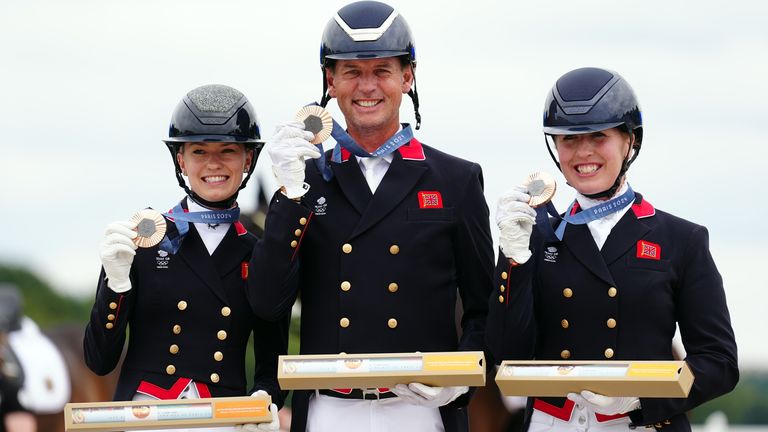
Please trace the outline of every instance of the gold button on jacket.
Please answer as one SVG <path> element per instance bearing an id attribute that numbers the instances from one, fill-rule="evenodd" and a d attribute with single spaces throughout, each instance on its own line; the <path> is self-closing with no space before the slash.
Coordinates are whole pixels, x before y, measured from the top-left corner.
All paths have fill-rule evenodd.
<path id="1" fill-rule="evenodd" d="M 220 340 L 226 340 L 227 336 L 227 332 L 223 330 L 219 330 L 217 333 L 217 338 Z"/>
<path id="2" fill-rule="evenodd" d="M 392 282 L 392 283 L 389 284 L 388 287 L 389 292 L 394 293 L 398 291 L 399 287 L 397 283 Z"/>
<path id="3" fill-rule="evenodd" d="M 389 249 L 390 254 L 395 255 L 397 255 L 400 251 L 400 249 L 398 245 L 391 245 Z"/>
<path id="4" fill-rule="evenodd" d="M 344 291 L 349 291 L 351 288 L 351 283 L 348 281 L 343 281 L 340 285 L 341 289 Z"/>
<path id="5" fill-rule="evenodd" d="M 610 348 L 607 348 L 604 353 L 605 357 L 609 359 L 613 357 L 614 355 L 614 350 Z"/>
<path id="6" fill-rule="evenodd" d="M 224 356 L 223 357 L 223 353 L 219 351 L 216 351 L 213 356 L 216 361 L 222 361 Z"/>
<path id="7" fill-rule="evenodd" d="M 225 306 L 221 308 L 221 315 L 225 317 L 226 317 L 230 316 L 231 312 L 231 310 L 229 307 Z"/>
<path id="8" fill-rule="evenodd" d="M 392 318 L 388 320 L 388 327 L 392 329 L 396 328 L 398 324 L 397 320 L 393 318 Z"/>
<path id="9" fill-rule="evenodd" d="M 187 306 L 187 302 L 182 300 L 178 302 L 177 307 L 180 311 L 182 311 L 186 310 Z"/>
<path id="10" fill-rule="evenodd" d="M 175 374 L 176 370 L 176 368 L 175 366 L 171 364 L 166 367 L 166 372 L 168 375 L 172 375 Z"/>
<path id="11" fill-rule="evenodd" d="M 179 346 L 175 344 L 171 344 L 169 348 L 169 352 L 172 354 L 177 354 L 179 351 Z"/>
<path id="12" fill-rule="evenodd" d="M 563 289 L 563 296 L 566 298 L 571 298 L 573 295 L 573 290 L 570 288 L 567 288 Z"/>
<path id="13" fill-rule="evenodd" d="M 571 356 L 571 354 L 569 350 L 562 350 L 560 355 L 562 359 L 569 359 Z"/>
<path id="14" fill-rule="evenodd" d="M 348 254 L 352 252 L 352 245 L 348 243 L 345 243 L 342 247 L 342 251 L 346 254 Z"/>
<path id="15" fill-rule="evenodd" d="M 210 377 L 211 382 L 216 383 L 218 383 L 220 380 L 220 378 L 218 374 L 216 373 L 212 373 Z"/>
<path id="16" fill-rule="evenodd" d="M 340 319 L 339 323 L 342 328 L 347 328 L 350 324 L 350 320 L 347 318 L 345 317 Z"/>
<path id="17" fill-rule="evenodd" d="M 181 333 L 181 326 L 177 324 L 173 326 L 172 331 L 173 333 L 178 335 L 179 334 Z"/>

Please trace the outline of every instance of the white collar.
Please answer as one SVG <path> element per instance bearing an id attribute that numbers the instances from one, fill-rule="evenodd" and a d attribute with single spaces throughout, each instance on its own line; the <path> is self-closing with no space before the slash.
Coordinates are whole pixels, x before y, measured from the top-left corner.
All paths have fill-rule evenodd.
<path id="1" fill-rule="evenodd" d="M 577 193 L 576 199 L 579 205 L 583 209 L 587 209 L 601 204 L 605 202 L 605 200 L 602 200 L 590 198 L 580 193 Z M 628 188 L 628 183 L 625 178 L 621 186 L 618 190 L 610 199 L 617 197 L 626 192 Z"/>

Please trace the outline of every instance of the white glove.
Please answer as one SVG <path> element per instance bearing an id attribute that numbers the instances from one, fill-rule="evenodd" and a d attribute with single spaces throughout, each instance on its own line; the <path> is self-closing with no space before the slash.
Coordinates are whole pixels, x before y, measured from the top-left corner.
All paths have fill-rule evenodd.
<path id="1" fill-rule="evenodd" d="M 501 249 L 505 256 L 520 264 L 525 263 L 532 255 L 529 246 L 532 228 L 535 223 L 536 212 L 528 203 L 530 197 L 523 186 L 517 186 L 502 195 L 499 199 L 497 209 L 496 219 L 500 232 L 499 240 Z"/>
<path id="2" fill-rule="evenodd" d="M 248 432 L 271 431 L 276 432 L 280 430 L 280 424 L 278 414 L 278 410 L 276 404 L 272 403 L 269 407 L 270 412 L 273 420 L 269 423 L 258 423 L 256 424 L 252 423 L 235 426 L 235 430 L 239 431 Z M 266 396 L 269 394 L 263 390 L 258 390 L 251 395 L 253 396 L 257 396 L 259 395 Z"/>
<path id="3" fill-rule="evenodd" d="M 405 401 L 413 405 L 436 408 L 446 405 L 453 401 L 463 394 L 468 392 L 469 388 L 465 386 L 453 387 L 433 387 L 414 382 L 407 385 L 403 384 L 398 384 L 390 390 Z"/>
<path id="4" fill-rule="evenodd" d="M 305 130 L 303 122 L 293 121 L 276 126 L 275 133 L 269 142 L 269 154 L 273 162 L 273 171 L 279 183 L 284 186 L 286 195 L 290 198 L 298 198 L 302 196 L 309 190 L 309 186 L 305 183 L 305 158 L 319 158 L 321 153 L 310 141 L 315 138 L 313 133 Z"/>
<path id="5" fill-rule="evenodd" d="M 610 397 L 597 394 L 587 390 L 583 390 L 580 394 L 576 393 L 568 393 L 567 398 L 579 404 L 589 407 L 596 413 L 604 415 L 611 415 L 622 414 L 639 409 L 641 407 L 639 398 L 635 397 Z"/>
<path id="6" fill-rule="evenodd" d="M 137 224 L 133 222 L 123 221 L 110 223 L 106 228 L 105 235 L 100 244 L 100 256 L 102 264 L 106 274 L 108 287 L 117 293 L 122 293 L 130 290 L 132 286 L 129 278 L 130 268 L 136 253 L 137 245 L 131 240 L 137 236 L 136 228 Z"/>

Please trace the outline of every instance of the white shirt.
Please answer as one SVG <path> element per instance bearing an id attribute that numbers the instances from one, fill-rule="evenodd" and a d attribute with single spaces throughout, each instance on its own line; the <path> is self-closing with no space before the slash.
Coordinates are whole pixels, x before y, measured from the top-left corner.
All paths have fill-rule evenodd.
<path id="1" fill-rule="evenodd" d="M 380 157 L 356 157 L 358 163 L 372 193 L 376 193 L 375 192 L 386 173 L 393 159 L 393 155 L 391 153 Z"/>
<path id="2" fill-rule="evenodd" d="M 587 225 L 599 249 L 601 250 L 612 229 L 624 215 L 631 208 L 631 204 L 618 211 L 596 220 L 589 222 Z M 587 209 L 595 206 L 604 203 L 605 201 L 590 198 L 578 193 L 576 199 L 582 209 Z M 616 193 L 610 198 L 612 199 L 626 192 L 629 184 L 625 181 Z"/>
<path id="3" fill-rule="evenodd" d="M 212 255 L 225 236 L 231 224 L 232 223 L 222 223 L 213 227 L 214 224 L 202 223 L 194 223 L 194 224 L 210 255 Z M 211 210 L 200 205 L 191 199 L 187 199 L 189 212 L 198 212 L 211 211 Z"/>

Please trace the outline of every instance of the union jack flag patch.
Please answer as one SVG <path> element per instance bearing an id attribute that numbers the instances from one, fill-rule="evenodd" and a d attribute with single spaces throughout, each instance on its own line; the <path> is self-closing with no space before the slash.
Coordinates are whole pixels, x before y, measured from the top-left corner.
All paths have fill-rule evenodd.
<path id="1" fill-rule="evenodd" d="M 637 241 L 637 250 L 636 254 L 637 258 L 659 260 L 661 259 L 661 249 L 660 245 L 642 240 Z"/>
<path id="2" fill-rule="evenodd" d="M 433 208 L 443 208 L 442 197 L 440 192 L 436 191 L 418 191 L 419 204 L 420 208 L 424 209 Z"/>

